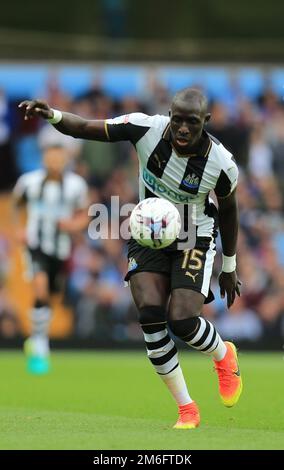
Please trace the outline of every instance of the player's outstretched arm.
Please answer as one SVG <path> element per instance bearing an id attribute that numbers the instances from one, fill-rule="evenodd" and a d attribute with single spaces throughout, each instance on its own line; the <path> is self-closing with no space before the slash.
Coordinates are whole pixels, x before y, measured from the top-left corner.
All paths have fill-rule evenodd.
<path id="1" fill-rule="evenodd" d="M 56 129 L 62 133 L 68 135 L 79 138 L 103 141 L 109 141 L 105 126 L 105 120 L 87 120 L 73 114 L 65 112 L 61 112 L 53 109 L 48 105 L 48 103 L 42 100 L 27 100 L 20 103 L 18 107 L 25 111 L 25 115 L 24 119 L 28 120 L 38 116 L 53 124 Z"/>

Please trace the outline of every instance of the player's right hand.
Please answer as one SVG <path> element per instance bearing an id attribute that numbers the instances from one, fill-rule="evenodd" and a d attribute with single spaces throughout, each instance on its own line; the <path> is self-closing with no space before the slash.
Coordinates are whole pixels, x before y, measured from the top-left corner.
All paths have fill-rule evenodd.
<path id="1" fill-rule="evenodd" d="M 41 117 L 45 119 L 49 119 L 53 117 L 53 111 L 48 104 L 48 103 L 42 100 L 27 100 L 22 102 L 21 102 L 18 107 L 24 109 L 25 111 L 25 115 L 24 120 L 28 120 L 37 116 Z"/>

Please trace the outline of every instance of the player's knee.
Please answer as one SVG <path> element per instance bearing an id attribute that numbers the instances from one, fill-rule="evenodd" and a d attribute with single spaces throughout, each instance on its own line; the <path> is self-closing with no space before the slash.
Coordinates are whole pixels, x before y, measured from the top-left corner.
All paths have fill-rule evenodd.
<path id="1" fill-rule="evenodd" d="M 193 317 L 181 320 L 169 320 L 168 323 L 169 326 L 174 335 L 182 339 L 194 333 L 197 329 L 199 325 L 199 318 L 195 316 L 196 317 Z"/>
<path id="2" fill-rule="evenodd" d="M 162 307 L 153 305 L 151 306 L 147 305 L 149 306 L 144 306 L 140 308 L 138 308 L 139 320 L 140 324 L 142 325 L 146 325 L 157 324 L 165 322 L 165 309 Z"/>
<path id="3" fill-rule="evenodd" d="M 155 273 L 150 273 L 142 272 L 138 273 L 131 277 L 130 284 L 132 295 L 135 303 L 138 309 L 145 308 L 149 306 L 154 306 L 166 308 L 168 301 L 168 294 L 169 290 L 168 283 L 168 279 L 164 276 L 159 275 Z"/>
<path id="4" fill-rule="evenodd" d="M 168 313 L 168 317 L 170 321 L 176 321 L 189 319 L 198 317 L 200 314 L 200 310 L 195 307 L 195 305 L 185 304 L 187 305 L 180 304 L 176 304 L 178 305 L 171 305 Z"/>
<path id="5" fill-rule="evenodd" d="M 39 300 L 42 301 L 47 301 L 49 297 L 49 291 L 48 280 L 44 279 L 46 278 L 42 278 L 36 277 L 38 278 L 34 279 L 33 285 L 33 289 L 35 297 Z"/>
<path id="6" fill-rule="evenodd" d="M 165 308 L 160 303 L 158 298 L 152 297 L 151 296 L 149 297 L 146 295 L 141 295 L 138 300 L 137 297 L 135 303 L 138 310 L 139 311 L 145 309 L 151 308 L 153 307 L 159 309 L 163 309 L 161 310 L 165 311 Z"/>
<path id="7" fill-rule="evenodd" d="M 145 289 L 141 288 L 139 292 L 136 288 L 135 292 L 132 291 L 133 296 L 136 306 L 138 310 L 150 308 L 153 306 L 154 308 L 161 309 L 164 311 L 166 309 L 164 305 L 165 300 L 164 299 L 160 292 L 155 289 Z"/>
<path id="8" fill-rule="evenodd" d="M 185 289 L 177 289 L 173 290 L 169 306 L 168 315 L 169 320 L 182 320 L 191 318 L 199 316 L 204 302 L 204 296 L 198 292 L 193 291 Z"/>

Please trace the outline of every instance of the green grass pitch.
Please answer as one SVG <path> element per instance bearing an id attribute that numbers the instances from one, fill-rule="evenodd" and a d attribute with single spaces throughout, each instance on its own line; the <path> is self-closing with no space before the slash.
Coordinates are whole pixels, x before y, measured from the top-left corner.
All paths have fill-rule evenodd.
<path id="1" fill-rule="evenodd" d="M 25 371 L 24 356 L 19 352 L 0 352 L 1 384 L 0 415 L 0 449 L 89 449 L 93 450 L 128 449 L 146 450 L 151 449 L 191 450 L 196 449 L 284 449 L 284 443 L 284 365 L 283 354 L 253 354 L 244 352 L 240 353 L 240 363 L 244 381 L 244 392 L 236 408 L 227 409 L 221 404 L 217 389 L 217 379 L 210 359 L 196 353 L 184 352 L 179 355 L 191 395 L 199 403 L 201 414 L 201 426 L 195 430 L 175 430 L 171 428 L 177 418 L 176 407 L 164 385 L 155 374 L 143 351 L 139 352 L 54 352 L 52 356 L 53 371 L 47 376 L 37 377 L 28 375 Z"/>

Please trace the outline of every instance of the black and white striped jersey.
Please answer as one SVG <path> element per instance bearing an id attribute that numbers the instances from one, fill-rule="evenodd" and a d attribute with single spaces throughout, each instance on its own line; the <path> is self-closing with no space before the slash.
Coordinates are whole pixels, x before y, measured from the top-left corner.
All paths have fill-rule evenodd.
<path id="1" fill-rule="evenodd" d="M 105 127 L 108 138 L 112 142 L 124 140 L 129 140 L 135 145 L 139 160 L 139 193 L 140 199 L 156 196 L 165 198 L 176 204 L 193 204 L 195 209 L 192 213 L 196 219 L 192 222 L 197 226 L 197 236 L 206 237 L 213 235 L 216 224 L 215 215 L 217 210 L 212 210 L 213 200 L 208 196 L 212 189 L 218 197 L 226 197 L 234 190 L 237 184 L 238 170 L 230 152 L 216 139 L 204 131 L 201 145 L 196 154 L 189 157 L 180 156 L 172 146 L 171 141 L 169 118 L 161 115 L 149 116 L 142 113 L 133 113 L 105 121 Z"/>
<path id="2" fill-rule="evenodd" d="M 71 240 L 69 235 L 65 232 L 59 231 L 57 222 L 61 219 L 70 218 L 78 210 L 86 208 L 88 203 L 88 188 L 84 179 L 78 175 L 68 171 L 63 174 L 61 181 L 57 181 L 48 179 L 46 171 L 42 169 L 23 174 L 18 180 L 14 189 L 14 194 L 18 200 L 25 200 L 27 207 L 27 242 L 30 249 L 40 249 L 43 253 L 64 260 L 70 255 L 71 245 Z"/>

